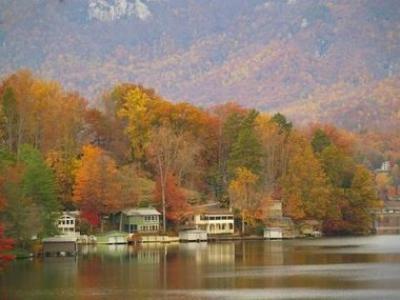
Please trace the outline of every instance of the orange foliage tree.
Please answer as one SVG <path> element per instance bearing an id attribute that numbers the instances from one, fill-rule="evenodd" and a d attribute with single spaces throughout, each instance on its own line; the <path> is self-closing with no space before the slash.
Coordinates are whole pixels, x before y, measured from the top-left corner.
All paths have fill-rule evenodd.
<path id="1" fill-rule="evenodd" d="M 82 217 L 86 219 L 91 226 L 97 227 L 102 224 L 101 219 L 102 215 L 112 213 L 119 209 L 120 204 L 121 184 L 118 180 L 118 173 L 115 162 L 99 148 L 94 146 L 83 146 L 83 156 L 79 167 L 76 174 L 75 182 L 73 192 L 73 199 L 76 205 L 81 208 Z"/>

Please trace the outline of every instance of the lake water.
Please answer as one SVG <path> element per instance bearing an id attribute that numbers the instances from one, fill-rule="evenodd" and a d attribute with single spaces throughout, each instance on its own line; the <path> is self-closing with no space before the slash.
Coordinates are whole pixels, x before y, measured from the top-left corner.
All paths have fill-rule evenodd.
<path id="1" fill-rule="evenodd" d="M 148 244 L 138 246 L 102 246 L 82 247 L 78 258 L 57 258 L 28 261 L 17 261 L 10 264 L 0 276 L 0 299 L 253 299 L 400 299 L 400 236 L 373 236 L 358 238 L 342 238 L 311 240 L 224 242 L 218 243 L 191 243 L 162 245 Z"/>

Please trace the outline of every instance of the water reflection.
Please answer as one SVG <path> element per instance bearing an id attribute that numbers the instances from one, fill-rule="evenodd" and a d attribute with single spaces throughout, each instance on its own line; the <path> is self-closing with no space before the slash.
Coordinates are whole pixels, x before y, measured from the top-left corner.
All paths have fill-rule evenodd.
<path id="1" fill-rule="evenodd" d="M 117 299 L 125 297 L 141 299 L 161 298 L 166 299 L 241 299 L 245 298 L 280 299 L 309 299 L 313 298 L 350 299 L 366 298 L 372 300 L 371 295 L 380 295 L 379 299 L 391 299 L 393 292 L 400 292 L 400 236 L 378 237 L 364 238 L 288 241 L 260 241 L 208 243 L 119 245 L 99 245 L 81 246 L 78 258 L 57 258 L 41 261 L 16 261 L 0 277 L 0 299 L 11 299 L 102 299 L 106 298 Z"/>

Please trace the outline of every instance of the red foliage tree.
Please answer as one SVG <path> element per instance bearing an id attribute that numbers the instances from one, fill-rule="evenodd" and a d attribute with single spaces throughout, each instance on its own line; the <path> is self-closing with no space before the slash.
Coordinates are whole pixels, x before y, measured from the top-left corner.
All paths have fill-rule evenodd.
<path id="1" fill-rule="evenodd" d="M 166 182 L 165 196 L 166 204 L 166 219 L 174 223 L 179 223 L 183 221 L 191 212 L 191 207 L 187 202 L 185 197 L 182 191 L 177 184 L 175 178 L 171 175 L 167 175 Z M 155 189 L 155 200 L 161 204 L 161 183 L 158 178 Z"/>
<path id="2" fill-rule="evenodd" d="M 4 254 L 4 251 L 8 251 L 13 249 L 14 241 L 11 239 L 5 237 L 4 234 L 4 229 L 2 224 L 0 224 L 0 270 L 1 270 L 6 262 L 15 259 L 14 255 Z M 5 202 L 4 198 L 3 198 L 0 193 L 0 210 L 4 207 L 5 203 Z M 0 186 L 1 184 L 1 179 L 3 178 L 0 178 Z"/>
<path id="3" fill-rule="evenodd" d="M 4 237 L 4 230 L 2 225 L 0 225 L 0 271 L 4 265 L 7 261 L 13 260 L 15 257 L 14 255 L 6 254 L 4 254 L 4 251 L 8 251 L 13 249 L 14 240 Z"/>

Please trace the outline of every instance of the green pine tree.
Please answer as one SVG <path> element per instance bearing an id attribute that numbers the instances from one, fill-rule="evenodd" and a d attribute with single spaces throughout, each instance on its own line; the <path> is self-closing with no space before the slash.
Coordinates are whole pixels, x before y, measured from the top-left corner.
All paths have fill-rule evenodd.
<path id="1" fill-rule="evenodd" d="M 311 144 L 315 153 L 320 153 L 326 148 L 331 145 L 331 143 L 330 139 L 323 130 L 319 129 L 317 129 L 314 134 L 312 139 Z"/>
<path id="2" fill-rule="evenodd" d="M 41 214 L 41 222 L 43 226 L 43 231 L 40 235 L 47 236 L 52 235 L 56 233 L 56 221 L 58 217 L 58 213 L 60 209 L 60 205 L 57 199 L 56 185 L 54 175 L 52 171 L 45 163 L 39 151 L 28 145 L 23 145 L 21 152 L 21 161 L 26 165 L 24 175 L 22 181 L 22 188 L 25 197 L 31 198 L 34 203 L 40 208 Z"/>
<path id="3" fill-rule="evenodd" d="M 229 155 L 228 166 L 229 173 L 232 178 L 236 169 L 240 167 L 245 167 L 253 173 L 257 175 L 261 174 L 261 165 L 262 147 L 258 137 L 255 130 L 255 121 L 258 115 L 258 112 L 254 110 L 251 110 L 246 117 L 242 122 L 240 127 L 238 133 L 237 137 L 232 146 L 231 151 Z"/>

